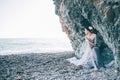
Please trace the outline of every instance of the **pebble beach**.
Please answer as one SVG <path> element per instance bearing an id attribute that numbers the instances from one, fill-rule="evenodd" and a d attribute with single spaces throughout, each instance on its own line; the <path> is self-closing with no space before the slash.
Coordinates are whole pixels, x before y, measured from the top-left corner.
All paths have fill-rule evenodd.
<path id="1" fill-rule="evenodd" d="M 0 80 L 120 80 L 120 77 L 117 72 L 114 68 L 101 68 L 97 71 L 92 70 L 94 69 L 89 69 L 81 68 L 72 64 L 66 60 L 66 59 L 70 58 L 74 56 L 74 53 L 72 52 L 61 52 L 57 53 L 31 53 L 23 54 L 5 55 L 1 55 L 0 58 Z"/>

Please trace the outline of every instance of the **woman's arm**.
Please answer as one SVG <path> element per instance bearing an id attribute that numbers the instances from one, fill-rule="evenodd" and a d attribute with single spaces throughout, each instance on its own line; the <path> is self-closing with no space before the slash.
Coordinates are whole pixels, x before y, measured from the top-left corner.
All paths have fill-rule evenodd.
<path id="1" fill-rule="evenodd" d="M 89 44 L 93 46 L 96 46 L 97 42 L 97 36 L 95 35 L 94 39 L 94 43 L 93 43 L 89 41 Z"/>
<path id="2" fill-rule="evenodd" d="M 96 46 L 96 43 L 93 43 L 89 41 L 89 44 L 92 46 Z"/>
<path id="3" fill-rule="evenodd" d="M 88 36 L 85 36 L 85 40 L 88 46 L 89 45 L 90 47 L 90 42 L 88 38 L 86 37 Z"/>
<path id="4" fill-rule="evenodd" d="M 95 38 L 94 43 L 90 42 L 86 37 L 87 41 L 87 43 L 91 46 L 96 46 L 97 42 L 97 39 L 95 34 Z"/>

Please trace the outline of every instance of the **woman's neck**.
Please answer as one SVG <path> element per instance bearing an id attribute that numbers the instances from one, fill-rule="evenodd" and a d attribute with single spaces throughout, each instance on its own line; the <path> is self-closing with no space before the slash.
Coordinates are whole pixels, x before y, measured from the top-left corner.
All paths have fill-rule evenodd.
<path id="1" fill-rule="evenodd" d="M 90 33 L 86 35 L 90 36 L 93 35 L 91 34 L 93 33 Z"/>

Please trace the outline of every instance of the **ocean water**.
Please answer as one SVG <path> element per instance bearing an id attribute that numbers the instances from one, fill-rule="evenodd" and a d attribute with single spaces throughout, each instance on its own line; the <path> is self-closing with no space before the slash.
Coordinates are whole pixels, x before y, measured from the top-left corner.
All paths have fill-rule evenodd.
<path id="1" fill-rule="evenodd" d="M 16 54 L 32 53 L 53 53 L 60 52 L 69 51 L 73 51 L 73 50 L 72 48 L 69 40 L 62 39 L 58 39 L 42 38 L 4 38 L 0 39 L 0 55 L 3 55 Z"/>

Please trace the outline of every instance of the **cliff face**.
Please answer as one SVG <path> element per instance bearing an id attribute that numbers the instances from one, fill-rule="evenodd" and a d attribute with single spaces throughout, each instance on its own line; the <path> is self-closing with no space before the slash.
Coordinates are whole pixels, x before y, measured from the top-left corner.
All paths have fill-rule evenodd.
<path id="1" fill-rule="evenodd" d="M 120 0 L 53 0 L 55 5 L 55 13 L 59 16 L 63 31 L 66 32 L 66 33 L 71 41 L 72 46 L 75 51 L 75 54 L 80 54 L 81 56 L 80 52 L 85 48 L 82 46 L 84 43 L 84 26 L 87 25 L 91 25 L 97 30 L 97 34 L 99 39 L 99 46 L 101 50 L 101 55 L 103 59 L 103 62 L 106 64 L 110 62 L 114 59 L 115 61 L 116 66 L 114 67 L 120 68 Z"/>

